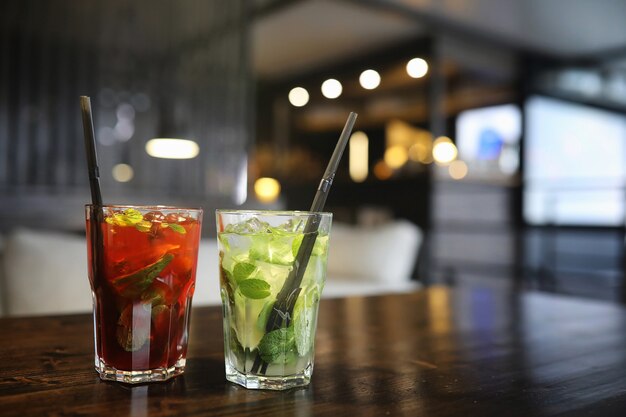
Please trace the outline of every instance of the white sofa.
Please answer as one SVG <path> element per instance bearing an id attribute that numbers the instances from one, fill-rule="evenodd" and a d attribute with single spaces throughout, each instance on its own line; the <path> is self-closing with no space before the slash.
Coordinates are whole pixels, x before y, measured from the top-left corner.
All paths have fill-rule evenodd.
<path id="1" fill-rule="evenodd" d="M 84 236 L 19 229 L 0 240 L 0 315 L 16 316 L 84 312 L 90 311 L 92 302 L 87 274 L 86 244 Z M 418 288 L 420 284 L 410 278 L 422 239 L 422 234 L 418 227 L 406 221 L 398 221 L 370 228 L 357 228 L 340 224 L 332 225 L 326 285 L 322 297 L 335 297 L 351 295 L 364 295 L 411 291 Z M 194 305 L 216 305 L 220 303 L 218 271 L 218 257 L 215 239 L 202 239 L 199 256 Z"/>

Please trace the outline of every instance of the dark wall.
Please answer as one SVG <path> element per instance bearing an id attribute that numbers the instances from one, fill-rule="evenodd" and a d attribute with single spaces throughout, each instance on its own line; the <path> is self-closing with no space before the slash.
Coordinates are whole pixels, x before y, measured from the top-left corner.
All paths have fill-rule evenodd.
<path id="1" fill-rule="evenodd" d="M 105 202 L 207 205 L 234 205 L 246 183 L 246 156 L 251 134 L 251 82 L 249 61 L 248 18 L 245 0 L 200 1 L 141 0 L 130 2 L 120 0 L 78 2 L 70 0 L 40 1 L 7 0 L 0 3 L 0 232 L 18 225 L 52 227 L 67 223 L 62 214 L 71 210 L 71 219 L 83 214 L 75 206 L 89 199 L 78 97 L 85 94 L 92 97 L 100 163 L 101 180 Z M 144 150 L 147 140 L 166 135 L 196 140 L 200 147 L 200 156 L 190 160 L 168 160 L 152 158 Z M 134 170 L 134 178 L 128 183 L 117 183 L 111 175 L 112 167 L 119 163 L 130 164 Z"/>

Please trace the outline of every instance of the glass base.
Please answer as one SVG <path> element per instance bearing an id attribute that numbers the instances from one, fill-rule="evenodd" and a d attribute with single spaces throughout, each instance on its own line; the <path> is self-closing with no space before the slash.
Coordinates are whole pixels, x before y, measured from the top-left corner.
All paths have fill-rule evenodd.
<path id="1" fill-rule="evenodd" d="M 249 389 L 284 390 L 295 388 L 308 386 L 310 382 L 312 373 L 312 366 L 308 366 L 300 373 L 292 375 L 280 376 L 270 376 L 251 374 L 245 374 L 240 372 L 231 365 L 226 362 L 226 379 L 231 382 L 235 383 Z"/>
<path id="2" fill-rule="evenodd" d="M 174 366 L 167 368 L 163 367 L 148 370 L 132 371 L 119 370 L 107 364 L 101 359 L 96 356 L 95 364 L 95 368 L 102 380 L 121 382 L 131 384 L 137 384 L 153 382 L 163 382 L 179 375 L 183 374 L 185 367 L 186 359 L 182 358 L 177 361 Z"/>

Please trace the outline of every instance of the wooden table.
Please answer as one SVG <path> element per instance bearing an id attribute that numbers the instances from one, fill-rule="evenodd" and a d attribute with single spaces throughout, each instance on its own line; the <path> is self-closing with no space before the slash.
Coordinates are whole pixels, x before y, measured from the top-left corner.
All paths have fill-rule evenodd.
<path id="1" fill-rule="evenodd" d="M 139 386 L 101 382 L 93 369 L 92 324 L 90 315 L 74 315 L 45 318 L 6 318 L 0 320 L 0 416 L 50 415 L 59 416 L 75 415 L 144 416 L 148 415 L 291 416 L 400 416 L 551 416 L 626 415 L 626 310 L 616 305 L 536 293 L 504 293 L 483 289 L 450 290 L 442 287 L 433 287 L 413 294 L 328 300 L 322 302 L 317 338 L 315 370 L 311 387 L 283 392 L 249 391 L 224 380 L 221 311 L 216 307 L 194 309 L 187 374 L 170 382 Z"/>

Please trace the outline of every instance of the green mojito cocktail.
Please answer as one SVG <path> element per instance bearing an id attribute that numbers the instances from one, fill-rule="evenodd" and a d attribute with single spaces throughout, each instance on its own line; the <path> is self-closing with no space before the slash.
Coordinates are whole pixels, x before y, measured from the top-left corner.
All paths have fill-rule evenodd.
<path id="1" fill-rule="evenodd" d="M 325 282 L 329 237 L 332 215 L 328 213 L 217 210 L 217 218 L 221 295 L 223 304 L 226 378 L 247 388 L 284 389 L 306 385 L 310 382 L 313 368 L 314 343 L 319 301 Z"/>

